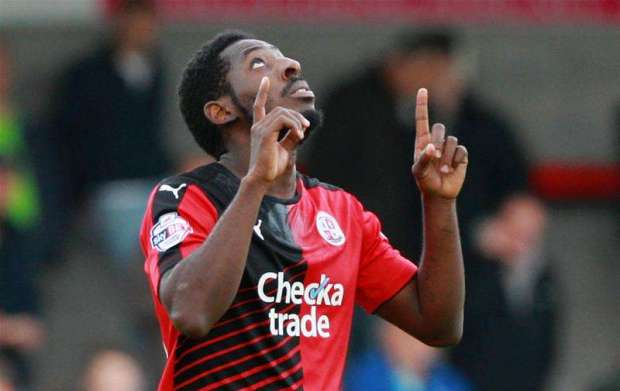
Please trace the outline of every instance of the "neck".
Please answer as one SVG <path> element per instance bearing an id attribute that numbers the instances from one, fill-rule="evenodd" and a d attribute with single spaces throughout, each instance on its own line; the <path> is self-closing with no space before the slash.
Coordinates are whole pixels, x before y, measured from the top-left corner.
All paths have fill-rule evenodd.
<path id="1" fill-rule="evenodd" d="M 296 168 L 295 161 L 296 156 L 295 152 L 291 159 L 291 163 L 283 174 L 278 177 L 271 185 L 267 193 L 268 195 L 283 199 L 290 199 L 295 195 L 296 189 Z M 244 148 L 232 148 L 227 152 L 221 156 L 218 162 L 230 170 L 233 174 L 239 178 L 243 178 L 248 173 L 249 167 L 249 145 Z"/>
<path id="2" fill-rule="evenodd" d="M 409 82 L 405 83 L 397 74 L 398 70 L 390 69 L 384 69 L 384 82 L 388 90 L 394 99 L 398 101 L 407 100 L 415 100 L 415 94 L 418 89 L 425 86 L 419 82 Z"/>
<path id="3" fill-rule="evenodd" d="M 129 45 L 119 44 L 119 45 L 116 50 L 116 54 L 117 58 L 122 59 L 136 53 L 141 54 L 142 54 L 142 50 L 136 47 Z"/>

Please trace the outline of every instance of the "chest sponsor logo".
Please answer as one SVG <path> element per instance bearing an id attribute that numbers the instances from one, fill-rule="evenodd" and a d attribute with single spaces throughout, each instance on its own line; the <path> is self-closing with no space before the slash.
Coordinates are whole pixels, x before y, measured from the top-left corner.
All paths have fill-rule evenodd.
<path id="1" fill-rule="evenodd" d="M 151 232 L 150 239 L 152 247 L 158 251 L 163 252 L 182 242 L 193 230 L 187 221 L 175 212 L 172 212 L 161 215 L 156 224 L 152 227 Z"/>
<path id="2" fill-rule="evenodd" d="M 318 211 L 316 218 L 316 227 L 318 231 L 322 238 L 330 244 L 336 246 L 340 246 L 344 244 L 346 239 L 344 234 L 335 218 L 329 214 L 322 211 Z"/>
<path id="3" fill-rule="evenodd" d="M 330 337 L 330 318 L 326 315 L 317 316 L 317 306 L 341 306 L 344 298 L 344 286 L 339 283 L 332 283 L 327 275 L 322 274 L 320 280 L 306 285 L 300 281 L 292 282 L 284 280 L 284 272 L 267 272 L 260 277 L 257 288 L 259 297 L 264 303 L 305 304 L 311 307 L 308 314 L 301 316 L 295 313 L 279 313 L 272 307 L 268 313 L 271 334 L 281 336 L 285 335 L 292 336 L 317 337 L 326 338 Z M 265 284 L 276 279 L 277 286 L 275 290 L 266 291 Z"/>

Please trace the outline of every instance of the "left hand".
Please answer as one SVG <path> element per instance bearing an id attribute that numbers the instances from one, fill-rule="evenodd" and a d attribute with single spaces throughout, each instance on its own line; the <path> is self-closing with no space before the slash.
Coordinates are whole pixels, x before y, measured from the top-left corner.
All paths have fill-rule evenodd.
<path id="1" fill-rule="evenodd" d="M 428 91 L 423 88 L 417 92 L 415 117 L 416 127 L 414 159 L 412 171 L 420 190 L 424 196 L 438 197 L 446 199 L 456 199 L 462 187 L 465 178 L 468 161 L 468 153 L 466 148 L 458 143 L 457 138 L 452 136 L 445 138 L 445 128 L 443 124 L 435 123 L 432 128 L 432 134 L 429 130 L 428 101 Z"/>

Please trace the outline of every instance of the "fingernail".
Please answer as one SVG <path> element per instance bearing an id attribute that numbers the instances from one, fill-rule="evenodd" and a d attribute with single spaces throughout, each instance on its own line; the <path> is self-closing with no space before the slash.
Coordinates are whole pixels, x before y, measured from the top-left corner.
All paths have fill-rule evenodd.
<path id="1" fill-rule="evenodd" d="M 435 154 L 436 157 L 439 158 L 441 157 L 441 151 L 437 150 Z"/>
<path id="2" fill-rule="evenodd" d="M 450 171 L 449 166 L 446 164 L 445 164 L 441 166 L 440 171 L 443 173 L 449 173 Z"/>

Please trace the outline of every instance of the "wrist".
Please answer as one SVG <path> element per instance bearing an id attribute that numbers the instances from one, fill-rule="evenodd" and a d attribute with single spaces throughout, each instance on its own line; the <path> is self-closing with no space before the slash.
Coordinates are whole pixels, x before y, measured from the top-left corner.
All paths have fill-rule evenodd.
<path id="1" fill-rule="evenodd" d="M 270 183 L 264 180 L 255 177 L 249 174 L 244 177 L 241 180 L 240 186 L 240 190 L 248 191 L 252 193 L 257 193 L 262 196 L 266 194 L 269 187 Z"/>
<path id="2" fill-rule="evenodd" d="M 448 207 L 451 208 L 456 206 L 456 198 L 447 198 L 435 195 L 430 195 L 422 194 L 421 197 L 423 205 L 427 206 Z"/>

